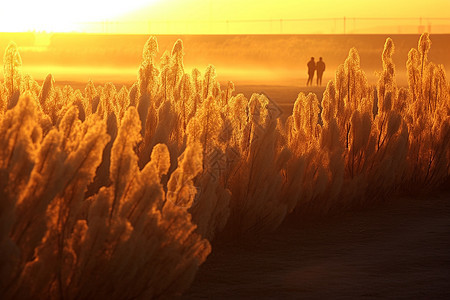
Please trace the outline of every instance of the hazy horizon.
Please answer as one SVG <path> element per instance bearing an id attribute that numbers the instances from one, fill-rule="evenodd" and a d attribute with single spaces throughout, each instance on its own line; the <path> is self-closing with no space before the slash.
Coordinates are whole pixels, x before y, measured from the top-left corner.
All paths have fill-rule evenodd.
<path id="1" fill-rule="evenodd" d="M 393 35 L 370 35 L 156 35 L 159 44 L 158 61 L 165 51 L 170 52 L 174 43 L 178 38 L 183 40 L 185 50 L 184 65 L 187 72 L 197 67 L 202 73 L 210 63 L 217 68 L 218 81 L 224 84 L 230 80 L 238 84 L 263 84 L 297 86 L 306 85 L 306 64 L 311 56 L 323 57 L 327 67 L 324 76 L 324 83 L 333 78 L 336 67 L 343 63 L 351 47 L 355 47 L 360 52 L 362 68 L 372 85 L 376 82 L 376 72 L 382 71 L 381 55 L 386 37 L 392 37 L 395 45 L 393 59 L 399 72 L 397 80 L 400 85 L 406 85 L 405 68 L 408 51 L 417 45 L 418 35 Z M 49 72 L 58 81 L 77 81 L 82 82 L 91 79 L 98 83 L 113 82 L 117 84 L 127 84 L 135 81 L 142 56 L 142 45 L 148 39 L 149 35 L 114 35 L 59 33 L 52 34 L 14 33 L 0 33 L 0 49 L 2 53 L 10 41 L 14 40 L 19 48 L 23 63 L 22 70 L 37 80 L 43 80 Z M 438 64 L 442 64 L 450 73 L 450 59 L 445 49 L 449 46 L 450 35 L 437 35 L 432 35 L 433 43 L 429 56 Z"/>

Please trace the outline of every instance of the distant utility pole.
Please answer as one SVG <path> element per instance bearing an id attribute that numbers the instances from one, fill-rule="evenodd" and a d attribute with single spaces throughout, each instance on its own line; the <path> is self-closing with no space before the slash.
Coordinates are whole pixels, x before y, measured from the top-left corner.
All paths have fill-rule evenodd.
<path id="1" fill-rule="evenodd" d="M 420 23 L 418 29 L 418 33 L 421 34 L 425 31 L 424 26 L 422 23 L 422 17 L 420 17 L 419 22 Z"/>
<path id="2" fill-rule="evenodd" d="M 346 17 L 344 16 L 343 20 L 344 34 L 346 34 Z"/>

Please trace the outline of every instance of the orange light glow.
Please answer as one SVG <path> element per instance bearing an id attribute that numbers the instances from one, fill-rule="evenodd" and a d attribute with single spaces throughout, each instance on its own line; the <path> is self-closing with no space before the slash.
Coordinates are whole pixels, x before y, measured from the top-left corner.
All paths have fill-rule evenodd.
<path id="1" fill-rule="evenodd" d="M 224 297 L 351 298 L 360 295 L 438 298 L 448 291 L 448 273 L 450 213 L 450 80 L 450 15 L 450 0 L 317 0 L 262 1 L 258 0 L 7 0 L 0 4 L 0 171 L 0 299 L 156 299 Z"/>

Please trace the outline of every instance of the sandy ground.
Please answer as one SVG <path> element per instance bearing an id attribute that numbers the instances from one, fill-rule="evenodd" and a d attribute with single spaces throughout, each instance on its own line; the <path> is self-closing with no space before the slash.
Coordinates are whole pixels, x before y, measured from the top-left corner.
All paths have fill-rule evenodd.
<path id="1" fill-rule="evenodd" d="M 214 245 L 213 252 L 202 267 L 189 291 L 184 295 L 182 299 L 247 299 L 251 298 L 264 299 L 343 299 L 356 298 L 371 299 L 375 298 L 416 299 L 450 299 L 450 192 L 438 195 L 396 199 L 373 208 L 350 212 L 323 220 L 292 222 L 285 224 L 277 231 L 259 239 L 249 240 L 245 243 Z"/>

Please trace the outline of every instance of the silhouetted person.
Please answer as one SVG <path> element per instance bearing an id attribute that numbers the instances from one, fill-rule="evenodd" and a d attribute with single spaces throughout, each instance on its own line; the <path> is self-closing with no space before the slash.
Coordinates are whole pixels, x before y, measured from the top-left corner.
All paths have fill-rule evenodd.
<path id="1" fill-rule="evenodd" d="M 317 86 L 322 85 L 322 79 L 323 73 L 325 70 L 325 64 L 322 59 L 322 57 L 320 57 L 319 60 L 316 65 L 317 75 Z"/>
<path id="2" fill-rule="evenodd" d="M 314 74 L 314 73 L 316 69 L 316 64 L 314 60 L 314 57 L 311 57 L 311 59 L 307 64 L 308 69 L 308 73 L 309 77 L 307 81 L 307 86 L 310 85 L 312 85 Z"/>

